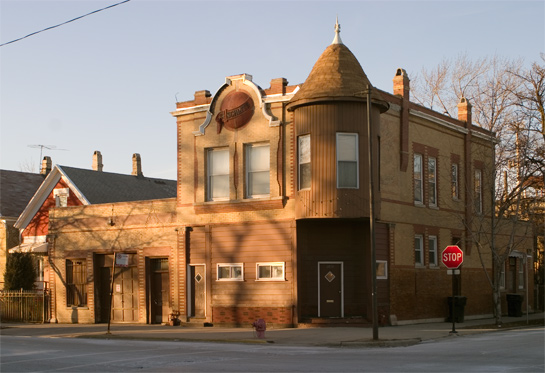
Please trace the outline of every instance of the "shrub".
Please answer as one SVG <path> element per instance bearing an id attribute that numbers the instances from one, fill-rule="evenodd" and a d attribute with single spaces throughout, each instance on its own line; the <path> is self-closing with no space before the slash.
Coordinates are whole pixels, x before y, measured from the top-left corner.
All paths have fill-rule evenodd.
<path id="1" fill-rule="evenodd" d="M 33 257 L 30 253 L 13 253 L 8 255 L 4 277 L 4 290 L 32 290 L 34 287 L 34 283 L 36 279 L 36 274 Z"/>

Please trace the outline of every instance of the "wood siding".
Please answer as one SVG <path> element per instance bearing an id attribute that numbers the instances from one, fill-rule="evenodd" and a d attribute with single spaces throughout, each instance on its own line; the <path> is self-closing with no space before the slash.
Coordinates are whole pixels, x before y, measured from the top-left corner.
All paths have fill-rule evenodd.
<path id="1" fill-rule="evenodd" d="M 299 190 L 296 195 L 296 218 L 339 217 L 349 218 L 369 217 L 369 205 L 368 150 L 366 108 L 365 103 L 339 102 L 305 106 L 295 109 L 294 118 L 296 136 L 310 134 L 311 148 L 311 188 L 307 190 Z M 336 133 L 358 133 L 359 167 L 359 189 L 338 189 L 336 171 Z M 373 111 L 374 135 L 376 139 L 379 135 L 379 118 L 378 109 Z M 378 180 L 378 147 L 374 146 L 376 166 L 375 170 L 375 180 Z M 378 185 L 375 185 L 375 198 L 379 201 Z M 297 176 L 297 158 L 294 166 Z"/>

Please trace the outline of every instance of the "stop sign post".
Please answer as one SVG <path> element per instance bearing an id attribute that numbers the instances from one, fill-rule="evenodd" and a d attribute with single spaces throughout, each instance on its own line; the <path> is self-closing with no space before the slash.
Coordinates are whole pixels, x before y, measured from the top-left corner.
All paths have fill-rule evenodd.
<path id="1" fill-rule="evenodd" d="M 455 282 L 454 277 L 455 271 L 463 262 L 463 252 L 457 245 L 451 245 L 446 247 L 443 251 L 441 256 L 442 262 L 449 270 L 449 272 L 452 271 L 452 296 L 451 309 L 452 325 L 452 329 L 451 333 L 457 333 L 455 329 Z"/>

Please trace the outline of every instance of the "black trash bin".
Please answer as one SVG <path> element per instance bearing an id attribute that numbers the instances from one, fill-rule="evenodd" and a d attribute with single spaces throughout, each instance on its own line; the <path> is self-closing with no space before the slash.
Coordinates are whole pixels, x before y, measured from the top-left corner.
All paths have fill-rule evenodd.
<path id="1" fill-rule="evenodd" d="M 511 317 L 521 317 L 522 315 L 522 307 L 523 295 L 519 294 L 506 294 L 507 301 L 508 305 L 508 316 Z"/>
<path id="2" fill-rule="evenodd" d="M 454 299 L 454 308 L 455 316 L 454 321 L 458 323 L 463 323 L 464 321 L 465 306 L 467 301 L 467 297 L 463 296 L 456 296 L 452 297 L 448 297 L 449 318 L 447 318 L 447 322 L 452 322 L 453 319 L 452 314 L 453 309 L 452 308 L 453 297 Z"/>

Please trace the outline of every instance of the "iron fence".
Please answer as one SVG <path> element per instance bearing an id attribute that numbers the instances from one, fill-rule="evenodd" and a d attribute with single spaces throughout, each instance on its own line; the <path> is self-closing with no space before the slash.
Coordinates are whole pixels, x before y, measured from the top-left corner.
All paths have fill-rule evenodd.
<path id="1" fill-rule="evenodd" d="M 1 291 L 0 292 L 0 320 L 3 321 L 28 322 L 44 322 L 49 319 L 49 310 L 50 298 L 48 289 L 40 289 L 38 290 Z"/>

